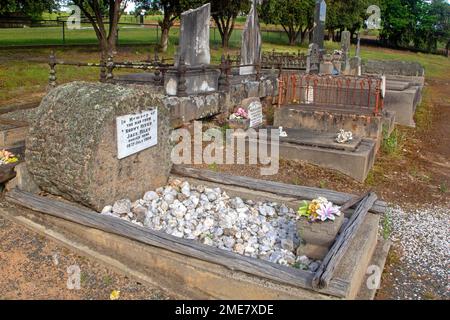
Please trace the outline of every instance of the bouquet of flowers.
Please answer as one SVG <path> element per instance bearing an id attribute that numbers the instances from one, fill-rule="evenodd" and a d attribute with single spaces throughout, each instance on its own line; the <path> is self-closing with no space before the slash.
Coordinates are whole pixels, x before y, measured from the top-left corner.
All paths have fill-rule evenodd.
<path id="1" fill-rule="evenodd" d="M 0 164 L 2 165 L 7 164 L 14 163 L 19 161 L 17 155 L 16 157 L 13 153 L 6 150 L 0 150 Z"/>
<path id="2" fill-rule="evenodd" d="M 323 197 L 319 197 L 310 201 L 304 200 L 298 210 L 298 214 L 302 217 L 306 217 L 312 222 L 317 222 L 329 220 L 334 221 L 336 216 L 341 216 L 340 208 L 329 201 Z"/>
<path id="3" fill-rule="evenodd" d="M 244 120 L 249 118 L 248 114 L 245 109 L 242 108 L 238 108 L 236 112 L 233 113 L 230 117 L 231 120 Z"/>
<path id="4" fill-rule="evenodd" d="M 336 139 L 336 142 L 341 143 L 346 143 L 352 140 L 353 140 L 353 135 L 351 131 L 346 131 L 342 129 L 338 132 Z"/>

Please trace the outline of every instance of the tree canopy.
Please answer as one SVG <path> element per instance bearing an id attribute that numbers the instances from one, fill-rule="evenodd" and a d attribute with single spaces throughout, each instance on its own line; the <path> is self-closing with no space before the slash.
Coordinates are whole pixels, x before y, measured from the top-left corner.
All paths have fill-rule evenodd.
<path id="1" fill-rule="evenodd" d="M 434 0 L 430 2 L 425 0 L 381 0 L 381 11 L 382 28 L 380 35 L 382 41 L 386 44 L 391 46 L 408 47 L 430 51 L 436 50 L 438 42 L 442 42 L 448 46 L 450 39 L 450 4 L 443 0 Z"/>
<path id="2" fill-rule="evenodd" d="M 50 11 L 57 10 L 59 6 L 59 2 L 56 0 L 0 0 L 0 15 L 10 15 L 19 13 L 19 14 L 31 17 L 40 17 L 44 11 Z"/>
<path id="3" fill-rule="evenodd" d="M 303 43 L 306 32 L 312 29 L 314 21 L 314 14 L 315 0 L 268 0 L 263 3 L 260 12 L 261 19 L 266 23 L 271 24 L 280 24 L 283 28 L 288 36 L 289 42 L 292 46 L 295 44 L 296 39 L 300 36 Z"/>

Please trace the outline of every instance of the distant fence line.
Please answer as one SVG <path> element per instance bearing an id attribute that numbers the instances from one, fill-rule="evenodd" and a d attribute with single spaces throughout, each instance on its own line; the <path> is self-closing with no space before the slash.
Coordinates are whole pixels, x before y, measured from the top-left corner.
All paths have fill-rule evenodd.
<path id="1" fill-rule="evenodd" d="M 0 45 L 15 46 L 29 46 L 29 44 L 52 45 L 61 45 L 98 43 L 92 26 L 87 19 L 81 19 L 82 28 L 77 30 L 69 29 L 66 19 L 58 19 L 22 20 L 18 18 L 0 22 L 0 32 L 7 26 L 14 28 L 14 32 L 20 33 L 22 27 L 24 34 L 28 28 L 53 28 L 52 32 L 41 35 L 38 42 L 31 34 L 29 43 L 25 44 L 24 36 L 19 39 L 11 38 L 5 40 L 0 38 Z M 123 22 L 119 22 L 118 39 L 119 46 L 122 40 L 127 44 L 137 44 L 141 43 L 150 44 L 156 44 L 160 42 L 161 32 L 161 28 L 158 23 L 150 23 L 146 22 L 142 23 Z M 287 43 L 288 39 L 284 31 L 271 28 L 262 28 L 262 33 L 263 41 L 280 44 Z M 220 34 L 216 26 L 211 26 L 210 38 L 212 45 L 218 47 L 221 43 L 221 39 Z M 241 42 L 241 29 L 235 27 L 229 41 L 230 46 L 239 46 Z M 179 25 L 174 25 L 171 29 L 170 37 L 171 43 L 178 44 Z M 148 34 L 140 34 L 134 42 L 133 37 L 132 30 L 140 30 L 149 30 Z M 80 38 L 80 34 L 72 31 L 88 32 Z M 108 24 L 107 20 L 104 24 Z"/>
<path id="2" fill-rule="evenodd" d="M 39 45 L 70 45 L 97 44 L 96 36 L 90 21 L 83 17 L 80 24 L 84 25 L 80 30 L 91 31 L 90 37 L 77 38 L 77 36 L 73 36 L 67 26 L 67 17 L 59 17 L 56 19 L 44 19 L 34 20 L 29 18 L 17 17 L 0 17 L 0 31 L 6 28 L 17 29 L 17 30 L 31 28 L 52 28 L 61 30 L 57 36 L 48 35 L 49 38 L 41 37 L 39 41 L 34 41 L 31 35 L 28 43 L 24 43 L 23 37 L 20 40 L 14 39 L 5 40 L 0 38 L 0 45 L 11 47 L 30 46 L 29 43 Z M 119 22 L 118 39 L 119 46 L 124 39 L 123 44 L 157 44 L 160 42 L 161 28 L 158 23 L 153 23 L 145 22 L 141 23 L 125 22 Z M 286 33 L 280 29 L 261 27 L 262 38 L 264 42 L 276 44 L 288 44 L 289 42 Z M 360 44 L 371 46 L 376 46 L 387 47 L 399 50 L 406 50 L 416 52 L 429 53 L 424 50 L 408 47 L 409 48 L 387 46 L 379 40 L 362 38 Z M 133 35 L 123 37 L 122 33 L 126 33 L 132 29 L 137 29 L 142 28 L 150 31 L 142 40 L 136 39 L 133 42 Z M 229 41 L 230 46 L 239 47 L 241 40 L 241 29 L 235 27 Z M 213 46 L 218 47 L 221 43 L 221 38 L 216 26 L 212 24 L 211 29 L 211 42 Z M 179 25 L 175 24 L 171 29 L 171 42 L 177 45 L 178 39 Z M 438 49 L 430 53 L 446 56 L 450 53 L 445 49 Z M 105 25 L 109 24 L 106 18 Z"/>

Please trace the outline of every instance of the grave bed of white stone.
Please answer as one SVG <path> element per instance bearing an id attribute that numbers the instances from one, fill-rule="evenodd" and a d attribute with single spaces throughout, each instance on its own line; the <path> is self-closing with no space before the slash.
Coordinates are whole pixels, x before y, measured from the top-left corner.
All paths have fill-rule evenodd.
<path id="1" fill-rule="evenodd" d="M 176 237 L 200 242 L 204 244 L 243 255 L 313 272 L 319 268 L 321 261 L 315 261 L 305 256 L 297 256 L 296 252 L 301 240 L 297 234 L 296 222 L 298 217 L 295 211 L 284 204 L 269 201 L 264 202 L 242 199 L 238 197 L 231 197 L 224 191 L 219 188 L 212 188 L 201 185 L 192 185 L 186 181 L 175 179 L 166 186 L 153 191 L 146 192 L 143 198 L 133 202 L 128 199 L 121 199 L 103 209 L 101 214 L 125 220 L 157 231 L 161 231 Z"/>

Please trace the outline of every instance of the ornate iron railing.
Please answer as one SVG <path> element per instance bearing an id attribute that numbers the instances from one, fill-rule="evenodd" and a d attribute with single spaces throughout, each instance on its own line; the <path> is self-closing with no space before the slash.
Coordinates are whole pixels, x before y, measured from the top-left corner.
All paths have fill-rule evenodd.
<path id="1" fill-rule="evenodd" d="M 317 75 L 282 72 L 279 77 L 278 106 L 295 104 L 302 105 L 307 105 L 321 109 L 328 109 L 333 108 L 366 113 L 371 113 L 378 115 L 383 108 L 383 101 L 381 92 L 383 83 L 383 78 L 374 76 L 347 76 Z"/>

